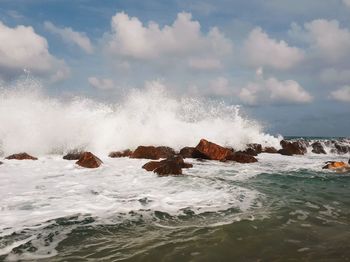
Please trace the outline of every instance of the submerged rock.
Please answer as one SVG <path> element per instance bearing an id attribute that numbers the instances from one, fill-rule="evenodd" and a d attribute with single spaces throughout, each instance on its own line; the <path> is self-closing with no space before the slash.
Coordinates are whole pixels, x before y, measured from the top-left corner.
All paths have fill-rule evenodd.
<path id="1" fill-rule="evenodd" d="M 7 157 L 5 159 L 11 160 L 15 159 L 16 160 L 38 160 L 38 158 L 32 156 L 24 152 L 22 153 L 14 154 Z"/>
<path id="2" fill-rule="evenodd" d="M 63 155 L 63 159 L 68 160 L 79 160 L 81 157 L 83 153 L 84 152 L 71 152 L 67 153 L 64 157 Z"/>
<path id="3" fill-rule="evenodd" d="M 162 146 L 158 147 L 150 146 L 140 146 L 131 154 L 130 158 L 135 158 L 152 159 L 156 160 L 162 158 L 168 158 L 175 155 L 175 152 L 173 148 Z"/>
<path id="4" fill-rule="evenodd" d="M 278 150 L 276 148 L 272 147 L 265 147 L 263 150 L 264 153 L 278 153 Z"/>
<path id="5" fill-rule="evenodd" d="M 330 161 L 326 162 L 326 165 L 321 168 L 323 169 L 327 169 L 342 173 L 350 171 L 350 159 L 348 163 L 348 164 L 344 162 L 340 161 Z"/>
<path id="6" fill-rule="evenodd" d="M 100 166 L 103 162 L 96 156 L 90 152 L 83 152 L 79 160 L 75 163 L 78 165 L 87 168 L 96 168 Z"/>
<path id="7" fill-rule="evenodd" d="M 231 155 L 233 154 L 232 150 L 229 149 L 203 139 L 201 139 L 199 143 L 196 147 L 195 149 L 194 156 L 196 158 L 200 158 L 212 160 L 217 160 L 222 161 L 226 159 Z"/>
<path id="8" fill-rule="evenodd" d="M 109 153 L 109 157 L 112 158 L 128 157 L 130 157 L 131 156 L 133 152 L 129 149 L 122 151 L 116 151 Z"/>
<path id="9" fill-rule="evenodd" d="M 326 152 L 323 147 L 321 143 L 319 142 L 315 142 L 311 145 L 313 149 L 312 150 L 313 153 L 318 154 L 326 154 Z"/>
<path id="10" fill-rule="evenodd" d="M 290 156 L 295 154 L 298 155 L 304 155 L 307 151 L 305 144 L 303 142 L 299 141 L 290 142 L 285 140 L 282 140 L 280 143 L 282 147 L 282 149 L 277 152 L 283 155 L 288 155 Z"/>
<path id="11" fill-rule="evenodd" d="M 227 161 L 233 161 L 241 163 L 251 163 L 258 162 L 258 161 L 254 156 L 240 152 L 237 152 L 231 155 L 226 158 Z"/>
<path id="12" fill-rule="evenodd" d="M 182 173 L 182 168 L 189 168 L 193 167 L 193 165 L 188 163 L 185 163 L 182 157 L 183 156 L 175 156 L 159 161 L 151 161 L 145 164 L 142 168 L 147 170 L 148 171 L 152 171 L 156 173 L 160 176 L 173 175 L 181 175 Z"/>

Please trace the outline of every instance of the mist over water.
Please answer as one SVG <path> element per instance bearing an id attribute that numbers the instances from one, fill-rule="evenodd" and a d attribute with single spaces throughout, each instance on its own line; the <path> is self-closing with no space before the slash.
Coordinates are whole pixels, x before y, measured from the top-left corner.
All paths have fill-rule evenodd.
<path id="1" fill-rule="evenodd" d="M 54 153 L 62 153 L 75 149 L 89 150 L 99 153 L 106 153 L 112 150 L 134 149 L 139 145 L 164 145 L 179 149 L 184 146 L 195 146 L 202 137 L 214 142 L 237 149 L 242 149 L 248 143 L 257 143 L 279 147 L 279 138 L 263 133 L 262 127 L 256 122 L 245 118 L 240 115 L 239 106 L 226 105 L 221 102 L 216 102 L 192 97 L 174 97 L 168 94 L 165 86 L 157 82 L 148 82 L 144 89 L 133 89 L 116 104 L 106 104 L 81 97 L 77 97 L 67 100 L 56 98 L 51 98 L 42 92 L 40 84 L 33 80 L 24 80 L 11 87 L 1 87 L 0 92 L 0 150 L 4 155 L 23 151 L 39 155 Z"/>

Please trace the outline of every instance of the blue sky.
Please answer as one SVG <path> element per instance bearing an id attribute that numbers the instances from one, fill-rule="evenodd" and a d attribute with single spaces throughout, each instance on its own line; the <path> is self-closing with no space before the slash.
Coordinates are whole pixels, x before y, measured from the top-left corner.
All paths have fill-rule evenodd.
<path id="1" fill-rule="evenodd" d="M 270 132 L 287 135 L 350 136 L 350 0 L 302 0 L 202 1 L 150 1 L 34 0 L 0 0 L 0 80 L 6 83 L 23 76 L 23 69 L 29 70 L 32 75 L 43 82 L 48 93 L 53 96 L 79 95 L 112 102 L 132 88 L 143 88 L 146 82 L 159 82 L 175 95 L 184 96 L 198 96 L 221 100 L 234 104 L 240 104 L 248 115 L 261 121 Z"/>

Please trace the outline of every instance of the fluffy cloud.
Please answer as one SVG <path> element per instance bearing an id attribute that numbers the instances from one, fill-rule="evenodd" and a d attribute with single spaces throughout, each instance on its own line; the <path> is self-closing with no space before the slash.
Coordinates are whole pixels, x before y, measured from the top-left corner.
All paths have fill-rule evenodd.
<path id="1" fill-rule="evenodd" d="M 89 54 L 93 53 L 93 45 L 92 45 L 90 40 L 84 33 L 73 31 L 73 29 L 68 27 L 64 28 L 60 28 L 56 26 L 50 22 L 45 22 L 44 25 L 46 29 L 48 31 L 61 37 L 63 41 L 69 44 L 73 44 L 76 45 L 82 49 L 87 53 Z"/>
<path id="2" fill-rule="evenodd" d="M 303 40 L 309 43 L 311 49 L 317 57 L 323 58 L 326 61 L 334 63 L 338 63 L 350 58 L 350 31 L 345 28 L 341 28 L 339 22 L 336 20 L 332 20 L 318 19 L 305 24 L 303 28 L 298 25 L 294 23 L 290 31 L 289 30 L 290 35 L 300 40 Z"/>
<path id="3" fill-rule="evenodd" d="M 244 48 L 247 61 L 249 64 L 256 67 L 261 66 L 267 66 L 278 69 L 288 69 L 296 65 L 302 60 L 304 56 L 303 52 L 299 49 L 295 47 L 290 47 L 284 40 L 278 41 L 269 37 L 261 28 L 254 28 L 250 33 L 244 44 Z"/>
<path id="4" fill-rule="evenodd" d="M 161 28 L 156 22 L 150 22 L 146 27 L 137 17 L 130 17 L 124 13 L 117 13 L 112 19 L 111 26 L 112 30 L 107 45 L 109 52 L 120 56 L 129 59 L 158 61 L 164 59 L 168 61 L 171 59 L 183 59 L 187 65 L 195 69 L 216 69 L 221 67 L 221 59 L 232 51 L 232 43 L 217 28 L 213 28 L 206 34 L 202 34 L 199 22 L 192 20 L 191 14 L 187 13 L 179 13 L 176 19 L 172 25 L 167 25 Z"/>
<path id="5" fill-rule="evenodd" d="M 101 79 L 96 77 L 89 77 L 88 80 L 89 83 L 92 87 L 103 90 L 110 90 L 114 88 L 114 85 L 113 80 L 106 78 Z"/>
<path id="6" fill-rule="evenodd" d="M 48 44 L 45 38 L 35 33 L 32 27 L 28 26 L 28 27 L 20 25 L 14 28 L 8 27 L 1 22 L 0 23 L 0 77 L 6 78 L 22 74 L 24 69 L 29 70 L 32 74 L 49 77 L 53 81 L 61 80 L 67 77 L 69 73 L 69 69 L 62 60 L 57 59 L 48 52 Z"/>
<path id="7" fill-rule="evenodd" d="M 274 104 L 299 104 L 308 103 L 313 100 L 312 96 L 300 86 L 297 82 L 293 80 L 279 81 L 278 79 L 271 77 L 265 80 L 262 75 L 258 75 L 259 79 L 255 82 L 251 82 L 247 84 L 244 88 L 242 88 L 239 94 L 239 98 L 245 103 L 249 105 Z"/>
<path id="8" fill-rule="evenodd" d="M 343 102 L 350 102 L 350 86 L 343 86 L 343 87 L 335 91 L 331 92 L 331 97 L 335 100 Z"/>

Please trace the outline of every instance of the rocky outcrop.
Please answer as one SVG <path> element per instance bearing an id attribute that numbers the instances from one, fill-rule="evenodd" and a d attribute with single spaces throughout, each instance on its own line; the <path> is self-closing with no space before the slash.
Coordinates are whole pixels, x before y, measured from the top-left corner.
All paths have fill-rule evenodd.
<path id="1" fill-rule="evenodd" d="M 258 162 L 258 161 L 254 156 L 240 152 L 236 152 L 226 158 L 226 161 L 233 161 L 241 163 L 251 163 Z"/>
<path id="2" fill-rule="evenodd" d="M 275 153 L 278 153 L 278 150 L 276 148 L 272 147 L 265 147 L 263 150 L 264 153 L 273 153 L 271 154 Z"/>
<path id="3" fill-rule="evenodd" d="M 127 149 L 128 150 L 120 151 L 114 151 L 109 153 L 109 157 L 112 158 L 130 157 L 131 156 L 133 152 L 131 150 Z"/>
<path id="4" fill-rule="evenodd" d="M 195 149 L 194 156 L 195 158 L 199 158 L 213 160 L 217 160 L 221 161 L 227 159 L 227 157 L 228 157 L 234 153 L 229 149 L 203 139 L 201 139 L 199 143 L 196 147 Z"/>
<path id="5" fill-rule="evenodd" d="M 131 154 L 130 158 L 136 158 L 151 159 L 156 160 L 162 158 L 167 158 L 171 157 L 175 155 L 175 152 L 173 148 L 162 146 L 158 147 L 150 146 L 140 146 Z"/>
<path id="6" fill-rule="evenodd" d="M 79 160 L 81 157 L 83 153 L 84 152 L 69 152 L 71 153 L 67 153 L 64 157 L 63 155 L 63 159 L 68 160 Z"/>
<path id="7" fill-rule="evenodd" d="M 146 169 L 148 171 L 152 171 L 156 173 L 160 176 L 175 175 L 181 175 L 182 173 L 182 168 L 189 168 L 193 167 L 192 164 L 186 163 L 184 161 L 182 157 L 183 156 L 175 156 L 159 161 L 151 161 L 145 164 L 142 168 Z"/>
<path id="8" fill-rule="evenodd" d="M 315 142 L 311 144 L 312 148 L 312 152 L 316 154 L 326 154 L 326 152 L 323 147 L 323 145 L 319 142 Z"/>
<path id="9" fill-rule="evenodd" d="M 7 157 L 6 158 L 6 159 L 11 160 L 38 160 L 38 158 L 32 156 L 24 152 L 25 153 L 20 153 L 11 155 Z"/>
<path id="10" fill-rule="evenodd" d="M 195 154 L 196 150 L 194 147 L 185 147 L 180 150 L 179 155 L 180 155 L 184 158 L 195 158 L 196 152 Z"/>
<path id="11" fill-rule="evenodd" d="M 282 147 L 282 149 L 277 152 L 283 155 L 290 155 L 288 156 L 295 155 L 304 155 L 307 151 L 305 144 L 299 141 L 290 142 L 285 140 L 282 140 L 280 143 Z"/>
<path id="12" fill-rule="evenodd" d="M 343 154 L 345 154 L 350 153 L 350 146 L 344 145 L 342 145 L 338 143 L 334 143 L 334 147 L 335 147 L 332 151 L 332 153 Z"/>
<path id="13" fill-rule="evenodd" d="M 247 145 L 247 149 L 251 149 L 254 150 L 256 154 L 258 154 L 262 153 L 263 149 L 261 144 L 256 143 L 252 143 Z"/>
<path id="14" fill-rule="evenodd" d="M 90 152 L 83 152 L 79 160 L 75 163 L 78 165 L 87 168 L 98 168 L 103 162 L 96 156 Z"/>
<path id="15" fill-rule="evenodd" d="M 341 161 L 328 161 L 324 167 L 323 165 L 323 169 L 328 169 L 334 171 L 338 173 L 346 173 L 350 172 L 350 159 L 348 164 Z"/>

